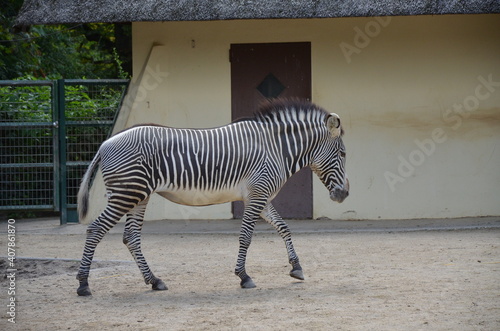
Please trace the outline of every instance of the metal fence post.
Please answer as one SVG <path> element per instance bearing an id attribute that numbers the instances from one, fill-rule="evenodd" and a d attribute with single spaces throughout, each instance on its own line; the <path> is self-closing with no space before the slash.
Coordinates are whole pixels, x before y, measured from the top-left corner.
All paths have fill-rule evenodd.
<path id="1" fill-rule="evenodd" d="M 59 157 L 59 151 L 58 147 L 59 143 L 59 136 L 58 132 L 59 122 L 59 115 L 58 111 L 59 107 L 57 100 L 58 100 L 58 96 L 57 81 L 51 81 L 51 99 L 52 125 L 52 139 L 53 157 L 52 161 L 53 173 L 53 191 L 54 211 L 60 211 L 59 186 L 58 180 L 60 176 Z"/>
<path id="2" fill-rule="evenodd" d="M 58 79 L 55 83 L 55 92 L 56 100 L 55 100 L 57 120 L 57 133 L 58 139 L 55 148 L 58 152 L 58 158 L 59 178 L 57 179 L 58 183 L 59 195 L 60 223 L 61 225 L 66 224 L 68 220 L 67 207 L 67 167 L 66 163 L 67 159 L 66 150 L 66 129 L 65 106 L 65 83 L 63 79 Z"/>

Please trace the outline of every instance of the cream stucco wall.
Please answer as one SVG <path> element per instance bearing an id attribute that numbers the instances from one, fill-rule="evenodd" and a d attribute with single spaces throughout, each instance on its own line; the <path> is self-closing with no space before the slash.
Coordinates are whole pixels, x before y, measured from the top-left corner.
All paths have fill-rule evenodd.
<path id="1" fill-rule="evenodd" d="M 323 19 L 303 20 L 265 20 L 198 22 L 133 23 L 134 82 L 117 125 L 117 130 L 134 124 L 152 122 L 171 126 L 201 128 L 223 125 L 229 122 L 231 117 L 229 48 L 231 43 L 251 43 L 309 41 L 312 46 L 312 89 L 314 102 L 341 116 L 346 129 L 345 143 L 348 150 L 347 167 L 351 185 L 351 196 L 342 204 L 332 203 L 319 180 L 314 180 L 314 217 L 328 217 L 336 219 L 374 219 L 482 216 L 500 214 L 500 16 L 496 15 L 461 16 Z M 178 206 L 156 196 L 151 200 L 146 219 L 177 218 L 231 218 L 231 204 L 198 208 Z M 92 190 L 100 197 L 104 194 L 98 178 Z"/>

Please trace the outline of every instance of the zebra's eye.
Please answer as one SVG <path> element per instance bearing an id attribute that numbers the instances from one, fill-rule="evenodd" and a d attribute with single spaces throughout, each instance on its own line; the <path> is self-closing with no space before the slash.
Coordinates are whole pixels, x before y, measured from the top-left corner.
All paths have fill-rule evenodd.
<path id="1" fill-rule="evenodd" d="M 340 155 L 343 159 L 344 158 L 346 157 L 346 153 L 342 151 L 341 150 Z"/>

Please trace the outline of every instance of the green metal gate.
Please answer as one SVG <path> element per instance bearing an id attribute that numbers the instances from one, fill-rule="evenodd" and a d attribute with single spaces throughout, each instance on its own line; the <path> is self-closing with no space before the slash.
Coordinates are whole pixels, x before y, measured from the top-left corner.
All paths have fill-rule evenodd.
<path id="1" fill-rule="evenodd" d="M 128 86 L 129 80 L 58 80 L 56 81 L 0 81 L 0 210 L 52 210 L 60 212 L 62 225 L 68 222 L 79 222 L 76 213 L 76 197 L 82 176 L 103 141 L 109 137 Z"/>
<path id="2" fill-rule="evenodd" d="M 54 82 L 48 81 L 23 82 L 19 81 L 0 82 L 0 140 L 0 186 L 0 208 L 4 210 L 16 209 L 21 210 L 33 209 L 46 210 L 58 210 L 56 191 L 54 189 L 54 174 L 56 167 L 54 156 L 54 114 L 52 101 L 54 92 Z"/>

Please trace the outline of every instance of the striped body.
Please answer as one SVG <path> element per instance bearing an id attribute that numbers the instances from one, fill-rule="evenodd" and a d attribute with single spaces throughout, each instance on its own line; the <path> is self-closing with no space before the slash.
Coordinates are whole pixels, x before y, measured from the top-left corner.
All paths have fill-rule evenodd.
<path id="1" fill-rule="evenodd" d="M 239 123 L 225 127 L 203 130 L 193 130 L 151 126 L 136 127 L 121 133 L 105 143 L 102 147 L 111 155 L 121 154 L 120 159 L 124 163 L 114 164 L 111 159 L 108 166 L 104 158 L 101 164 L 104 177 L 107 185 L 114 186 L 124 183 L 128 185 L 128 179 L 133 177 L 135 183 L 140 182 L 141 189 L 150 194 L 155 192 L 175 202 L 188 205 L 206 205 L 241 200 L 248 193 L 245 180 L 251 177 L 254 169 L 261 166 L 266 156 L 263 150 L 252 148 L 253 144 L 262 143 L 262 137 L 258 131 L 258 124 Z M 134 168 L 128 167 L 131 163 L 135 164 Z M 240 131 L 244 125 L 246 132 Z M 141 176 L 146 172 L 149 176 Z"/>
<path id="2" fill-rule="evenodd" d="M 95 247 L 105 233 L 124 215 L 128 214 L 124 240 L 144 275 L 146 282 L 154 285 L 160 280 L 153 276 L 140 252 L 140 230 L 142 226 L 144 212 L 150 195 L 156 193 L 176 203 L 197 206 L 244 200 L 245 207 L 240 238 L 240 250 L 236 271 L 242 280 L 242 285 L 254 285 L 243 268 L 256 217 L 261 216 L 276 228 L 285 241 L 291 262 L 298 278 L 303 278 L 300 266 L 292 245 L 288 228 L 270 203 L 288 178 L 305 166 L 310 166 L 318 175 L 328 189 L 333 200 L 341 201 L 347 196 L 348 184 L 344 169 L 345 151 L 341 138 L 342 132 L 337 114 L 329 114 L 311 103 L 275 102 L 256 116 L 213 129 L 181 129 L 158 126 L 136 126 L 119 133 L 103 143 L 84 177 L 79 194 L 79 211 L 82 219 L 88 211 L 88 182 L 92 170 L 100 164 L 108 196 L 108 205 L 96 221 L 89 226 L 88 237 L 78 278 L 85 283 Z"/>

